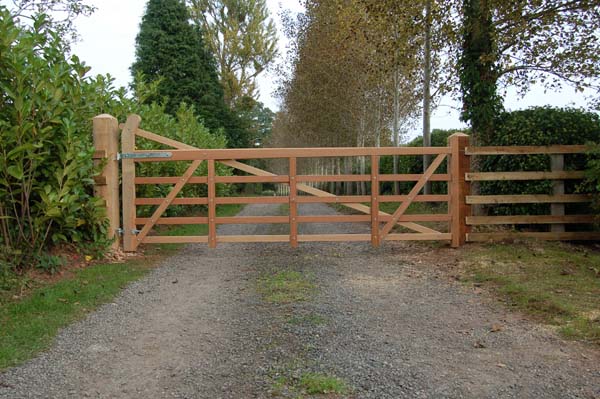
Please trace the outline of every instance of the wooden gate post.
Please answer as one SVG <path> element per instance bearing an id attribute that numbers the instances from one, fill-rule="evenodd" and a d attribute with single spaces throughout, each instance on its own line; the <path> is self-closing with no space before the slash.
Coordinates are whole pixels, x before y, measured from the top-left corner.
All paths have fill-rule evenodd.
<path id="1" fill-rule="evenodd" d="M 95 150 L 94 158 L 97 165 L 105 161 L 106 163 L 94 186 L 95 195 L 105 201 L 106 213 L 109 222 L 108 239 L 114 239 L 112 245 L 112 249 L 119 249 L 119 240 L 117 232 L 120 227 L 119 181 L 119 163 L 117 159 L 117 155 L 119 146 L 119 133 L 118 122 L 116 118 L 107 114 L 102 114 L 93 118 L 93 142 Z"/>
<path id="2" fill-rule="evenodd" d="M 123 158 L 121 161 L 122 170 L 123 222 L 123 249 L 127 252 L 134 252 L 139 244 L 136 237 L 136 226 L 135 222 L 136 216 L 136 208 L 135 201 L 136 197 L 135 174 L 135 160 L 128 158 Z M 123 128 L 121 135 L 121 147 L 122 153 L 131 153 L 135 151 L 135 135 L 141 121 L 141 118 L 137 115 L 130 115 L 127 120 Z"/>
<path id="3" fill-rule="evenodd" d="M 466 202 L 466 196 L 470 194 L 470 184 L 465 178 L 465 174 L 470 171 L 470 160 L 469 156 L 465 154 L 465 149 L 468 145 L 469 141 L 469 136 L 462 133 L 455 133 L 448 138 L 448 142 L 451 149 L 451 158 L 448 164 L 448 171 L 451 176 L 448 189 L 451 198 L 449 212 L 451 216 L 451 223 L 450 227 L 452 247 L 458 247 L 462 245 L 466 242 L 466 236 L 470 227 L 466 224 L 466 217 L 470 215 L 470 207 Z"/>

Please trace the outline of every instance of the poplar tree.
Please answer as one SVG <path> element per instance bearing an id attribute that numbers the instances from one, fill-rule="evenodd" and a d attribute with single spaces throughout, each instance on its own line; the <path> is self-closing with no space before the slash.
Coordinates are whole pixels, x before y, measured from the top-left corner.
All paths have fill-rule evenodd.
<path id="1" fill-rule="evenodd" d="M 208 46 L 216 56 L 220 79 L 225 91 L 225 101 L 232 109 L 238 107 L 248 97 L 256 100 L 257 94 L 255 81 L 257 76 L 267 68 L 277 55 L 277 33 L 275 25 L 269 14 L 265 0 L 188 0 L 192 17 L 196 24 L 202 27 L 205 34 Z"/>

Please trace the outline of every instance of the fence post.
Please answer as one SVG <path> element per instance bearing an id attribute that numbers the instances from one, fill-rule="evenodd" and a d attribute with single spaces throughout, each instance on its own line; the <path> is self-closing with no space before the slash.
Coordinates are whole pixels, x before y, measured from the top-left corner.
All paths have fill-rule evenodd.
<path id="1" fill-rule="evenodd" d="M 564 154 L 550 154 L 551 160 L 551 171 L 564 171 Z M 565 207 L 564 203 L 552 203 L 551 206 L 551 216 L 565 216 Z M 565 185 L 564 180 L 553 180 L 553 195 L 563 195 L 565 192 Z M 565 232 L 565 224 L 551 224 L 551 232 Z"/>
<path id="2" fill-rule="evenodd" d="M 132 252 L 136 251 L 138 244 L 136 236 L 136 208 L 135 201 L 136 197 L 135 174 L 135 160 L 128 158 L 121 159 L 122 175 L 123 233 L 123 247 L 125 252 Z M 135 151 L 135 135 L 142 118 L 137 115 L 130 115 L 128 118 L 122 131 L 121 140 L 121 145 L 122 153 L 130 153 Z"/>
<path id="3" fill-rule="evenodd" d="M 455 133 L 449 137 L 448 141 L 451 152 L 451 157 L 448 166 L 448 170 L 451 176 L 448 189 L 450 194 L 450 207 L 451 223 L 450 227 L 452 247 L 458 247 L 462 245 L 466 242 L 466 236 L 470 227 L 466 224 L 466 217 L 470 215 L 470 207 L 466 202 L 466 196 L 470 194 L 470 183 L 465 180 L 465 173 L 470 172 L 470 158 L 464 153 L 469 141 L 469 136 L 462 133 Z"/>
<path id="4" fill-rule="evenodd" d="M 119 145 L 119 133 L 118 122 L 116 118 L 107 114 L 102 114 L 93 118 L 93 142 L 95 150 L 94 158 L 96 166 L 105 160 L 106 164 L 95 184 L 94 188 L 95 196 L 101 198 L 105 201 L 106 213 L 109 222 L 108 239 L 114 239 L 112 245 L 112 249 L 118 249 L 120 244 L 117 232 L 120 227 L 119 180 L 119 167 L 117 157 Z"/>

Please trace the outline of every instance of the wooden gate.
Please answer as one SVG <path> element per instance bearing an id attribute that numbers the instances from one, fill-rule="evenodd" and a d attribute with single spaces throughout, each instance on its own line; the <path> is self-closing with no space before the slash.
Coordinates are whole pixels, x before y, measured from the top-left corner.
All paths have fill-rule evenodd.
<path id="1" fill-rule="evenodd" d="M 470 233 L 471 227 L 485 224 L 518 223 L 521 219 L 528 223 L 535 219 L 526 215 L 502 219 L 478 218 L 470 216 L 470 205 L 487 199 L 470 195 L 470 182 L 495 178 L 538 179 L 552 179 L 582 177 L 580 172 L 560 172 L 470 173 L 468 156 L 489 154 L 560 153 L 584 152 L 583 146 L 519 147 L 468 147 L 468 136 L 460 133 L 450 136 L 447 147 L 307 148 L 210 149 L 201 149 L 140 129 L 140 116 L 132 115 L 121 127 L 121 153 L 116 153 L 116 120 L 106 114 L 94 119 L 94 132 L 98 158 L 109 159 L 103 178 L 104 189 L 100 188 L 100 194 L 106 199 L 111 226 L 118 225 L 118 212 L 113 212 L 118 203 L 118 159 L 121 163 L 122 187 L 123 245 L 124 251 L 135 251 L 141 243 L 206 243 L 213 249 L 218 243 L 233 242 L 288 242 L 295 248 L 299 242 L 322 241 L 370 241 L 375 247 L 388 240 L 448 240 L 454 248 L 468 241 L 478 241 L 492 236 L 488 234 Z M 297 173 L 297 159 L 323 157 L 368 157 L 371 166 L 369 174 L 352 174 L 330 175 L 321 174 L 303 175 Z M 280 196 L 222 197 L 217 195 L 216 184 L 229 184 L 234 183 L 274 183 L 289 186 L 289 194 Z M 435 156 L 429 167 L 421 174 L 379 174 L 380 156 L 425 155 Z M 289 216 L 253 216 L 217 217 L 217 205 L 250 203 L 289 204 Z M 217 224 L 256 224 L 289 224 L 289 235 L 217 235 Z M 298 225 L 304 223 L 348 223 L 369 223 L 370 234 L 298 234 Z M 135 164 L 139 162 L 183 162 L 190 162 L 183 176 L 136 176 Z M 367 182 L 371 186 L 370 195 L 337 195 L 307 184 L 311 182 L 341 182 Z M 208 236 L 169 236 L 150 234 L 157 224 L 208 224 Z M 360 214 L 338 215 L 298 215 L 298 205 L 304 203 L 338 203 Z M 164 217 L 164 213 L 170 205 L 206 205 L 209 211 L 207 217 Z M 240 162 L 252 159 L 286 159 L 288 174 L 277 174 Z M 136 198 L 136 184 L 173 185 L 169 193 L 163 198 Z M 415 202 L 435 202 L 448 204 L 444 214 L 407 214 L 408 207 Z M 385 182 L 415 182 L 406 195 L 380 195 L 380 185 Z M 185 198 L 178 195 L 186 184 L 207 184 L 207 197 Z M 435 182 L 447 182 L 447 194 L 425 195 L 420 193 L 428 181 Z M 596 239 L 598 234 L 560 233 L 540 235 L 544 239 Z M 570 217 L 557 215 L 539 219 L 552 223 L 592 222 L 583 215 Z M 164 150 L 136 151 L 137 137 L 156 142 L 169 148 Z M 220 176 L 215 172 L 217 162 L 249 175 Z M 156 207 L 150 217 L 137 217 L 136 207 L 149 205 Z M 380 203 L 395 202 L 400 204 L 392 214 L 380 211 Z M 565 202 L 567 196 L 558 193 L 554 196 L 547 196 L 543 201 Z M 421 224 L 425 222 L 448 223 L 446 231 Z M 193 175 L 203 162 L 207 163 L 207 176 Z M 530 201 L 533 199 L 512 196 L 505 200 Z M 577 201 L 590 200 L 587 196 L 580 195 L 572 198 Z M 447 172 L 436 173 L 445 160 Z M 393 231 L 394 226 L 401 226 L 404 232 Z M 491 197 L 491 201 L 502 200 Z"/>

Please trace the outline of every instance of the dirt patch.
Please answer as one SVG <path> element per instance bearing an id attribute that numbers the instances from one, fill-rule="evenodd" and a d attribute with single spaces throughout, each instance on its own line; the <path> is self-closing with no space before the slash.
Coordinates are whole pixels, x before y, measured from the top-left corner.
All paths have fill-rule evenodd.
<path id="1" fill-rule="evenodd" d="M 295 250 L 284 244 L 230 244 L 211 250 L 201 245 L 190 245 L 144 279 L 126 288 L 120 298 L 62 332 L 51 350 L 24 365 L 0 374 L 0 397 L 7 398 L 143 398 L 235 398 L 310 397 L 314 385 L 332 390 L 330 397 L 372 398 L 427 397 L 520 397 L 591 398 L 600 396 L 600 357 L 596 349 L 560 339 L 556 334 L 505 310 L 502 306 L 453 280 L 444 269 L 455 261 L 454 250 L 418 244 L 387 243 L 380 249 L 371 249 L 368 244 L 302 244 Z M 315 286 L 302 300 L 266 301 L 259 282 L 284 270 L 293 278 L 307 275 Z M 240 226 L 222 226 L 221 234 L 281 234 L 283 226 Z M 303 225 L 304 233 L 362 232 L 369 227 L 343 224 L 337 225 Z M 277 206 L 251 205 L 242 210 L 243 215 L 277 214 Z M 315 214 L 334 213 L 330 208 L 318 204 L 301 207 L 300 211 Z"/>

